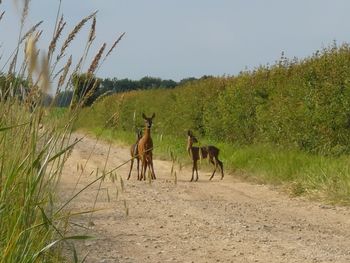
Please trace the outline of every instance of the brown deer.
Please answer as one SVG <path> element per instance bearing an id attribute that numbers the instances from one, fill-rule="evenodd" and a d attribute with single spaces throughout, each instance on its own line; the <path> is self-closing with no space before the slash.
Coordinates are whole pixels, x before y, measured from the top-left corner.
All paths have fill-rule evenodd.
<path id="1" fill-rule="evenodd" d="M 145 129 L 144 134 L 140 140 L 139 139 L 138 148 L 138 152 L 141 162 L 141 173 L 140 180 L 146 180 L 146 173 L 147 167 L 148 167 L 151 173 L 151 179 L 156 179 L 153 166 L 153 158 L 152 154 L 153 146 L 153 142 L 151 136 L 151 129 L 153 122 L 153 118 L 155 117 L 155 113 L 153 113 L 152 117 L 148 118 L 143 112 L 142 116 L 145 121 Z"/>
<path id="2" fill-rule="evenodd" d="M 138 144 L 142 136 L 142 131 L 140 130 L 138 130 L 137 135 L 137 139 L 136 143 L 132 145 L 130 149 L 131 161 L 130 169 L 129 174 L 127 178 L 128 181 L 131 175 L 131 173 L 133 166 L 135 158 L 137 162 L 137 179 L 140 180 L 139 168 L 139 164 L 140 160 L 138 152 Z"/>
<path id="3" fill-rule="evenodd" d="M 198 181 L 198 168 L 197 164 L 198 160 L 208 158 L 209 162 L 214 165 L 215 168 L 210 178 L 208 179 L 210 180 L 212 179 L 219 165 L 221 172 L 221 181 L 224 177 L 223 164 L 218 158 L 219 152 L 220 151 L 217 147 L 210 145 L 201 147 L 193 146 L 193 144 L 199 142 L 190 130 L 188 130 L 187 150 L 192 159 L 193 163 L 192 172 L 192 176 L 190 181 L 192 182 L 194 178 L 194 173 L 196 170 L 196 180 L 194 181 Z"/>

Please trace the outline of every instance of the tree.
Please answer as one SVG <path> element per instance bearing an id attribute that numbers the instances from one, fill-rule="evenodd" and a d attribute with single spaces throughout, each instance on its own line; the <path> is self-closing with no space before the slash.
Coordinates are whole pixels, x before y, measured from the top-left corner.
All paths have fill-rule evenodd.
<path id="1" fill-rule="evenodd" d="M 71 103 L 73 95 L 73 91 L 69 90 L 65 91 L 58 93 L 54 99 L 55 100 L 54 105 L 58 107 L 68 107 Z"/>
<path id="2" fill-rule="evenodd" d="M 139 88 L 144 89 L 146 89 L 160 87 L 161 85 L 162 80 L 159 78 L 155 78 L 146 76 L 139 80 Z"/>

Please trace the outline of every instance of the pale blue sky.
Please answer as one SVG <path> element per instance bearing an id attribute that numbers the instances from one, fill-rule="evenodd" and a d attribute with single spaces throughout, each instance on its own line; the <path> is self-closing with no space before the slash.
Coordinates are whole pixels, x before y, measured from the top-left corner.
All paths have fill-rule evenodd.
<path id="1" fill-rule="evenodd" d="M 95 44 L 96 51 L 105 40 L 109 45 L 125 30 L 125 37 L 109 59 L 98 72 L 99 77 L 112 77 L 138 79 L 146 75 L 168 79 L 178 80 L 188 77 L 199 77 L 203 75 L 232 75 L 247 67 L 251 69 L 260 64 L 272 63 L 279 58 L 283 50 L 288 58 L 296 56 L 300 58 L 311 55 L 316 50 L 331 44 L 334 39 L 339 43 L 350 42 L 350 1 L 346 0 L 196 0 L 63 0 L 62 10 L 68 24 L 65 35 L 81 18 L 98 9 L 97 36 Z M 19 26 L 18 21 L 19 17 L 15 10 L 12 0 L 3 0 L 0 9 L 8 12 L 0 23 L 1 53 L 5 53 L 14 45 Z M 51 38 L 58 0 L 32 0 L 29 22 L 33 24 L 40 20 L 45 20 L 42 28 L 45 32 L 44 42 Z M 69 51 L 78 59 L 90 25 L 81 33 Z"/>

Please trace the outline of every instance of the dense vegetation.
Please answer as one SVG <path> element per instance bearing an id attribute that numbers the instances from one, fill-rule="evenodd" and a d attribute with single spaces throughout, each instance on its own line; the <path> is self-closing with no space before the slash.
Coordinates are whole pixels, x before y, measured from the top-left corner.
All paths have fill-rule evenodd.
<path id="1" fill-rule="evenodd" d="M 178 82 L 170 79 L 169 80 L 165 80 L 158 78 L 145 76 L 139 80 L 132 80 L 127 78 L 123 79 L 112 78 L 98 79 L 100 84 L 94 91 L 89 98 L 90 102 L 86 104 L 90 105 L 99 97 L 106 95 L 110 95 L 115 93 L 119 93 L 136 90 L 145 90 L 158 88 L 165 89 L 170 89 L 198 79 L 193 77 L 189 78 L 185 78 Z M 66 90 L 58 93 L 55 98 L 55 106 L 62 107 L 67 107 L 69 106 L 73 96 L 73 90 Z M 211 76 L 203 76 L 201 79 L 209 78 Z M 72 85 L 76 85 L 73 82 Z"/>
<path id="2" fill-rule="evenodd" d="M 270 67 L 262 66 L 253 71 L 243 72 L 236 77 L 220 78 L 210 78 L 203 80 L 195 81 L 171 90 L 154 89 L 146 91 L 138 91 L 107 97 L 102 103 L 108 105 L 108 109 L 99 116 L 101 122 L 107 120 L 112 112 L 118 111 L 120 116 L 120 129 L 130 131 L 134 128 L 133 115 L 139 116 L 141 111 L 157 113 L 157 132 L 169 135 L 182 136 L 187 129 L 192 129 L 196 132 L 210 139 L 243 145 L 248 145 L 256 143 L 270 143 L 314 153 L 336 155 L 350 152 L 350 51 L 348 44 L 340 47 L 333 46 L 316 53 L 311 57 L 300 61 L 296 59 L 290 60 L 283 58 L 275 65 Z"/>
<path id="3" fill-rule="evenodd" d="M 74 240 L 90 238 L 84 235 L 72 235 L 72 214 L 77 215 L 84 213 L 80 211 L 69 211 L 68 204 L 84 189 L 78 189 L 70 196 L 60 199 L 57 195 L 56 191 L 65 163 L 77 141 L 71 140 L 72 127 L 81 107 L 87 103 L 91 93 L 97 86 L 98 82 L 95 76 L 97 69 L 113 50 L 122 36 L 112 45 L 105 56 L 104 50 L 108 46 L 104 43 L 93 59 L 87 72 L 83 74 L 83 64 L 89 53 L 89 49 L 95 38 L 96 12 L 82 19 L 69 33 L 64 31 L 66 24 L 58 6 L 57 19 L 51 41 L 45 50 L 38 49 L 37 44 L 43 32 L 39 29 L 42 21 L 30 27 L 28 31 L 25 31 L 30 4 L 29 0 L 17 2 L 18 9 L 22 11 L 19 23 L 19 32 L 17 45 L 14 49 L 7 52 L 9 56 L 2 60 L 2 72 L 0 72 L 0 256 L 0 262 L 82 262 L 86 259 L 80 259 L 74 247 Z M 68 91 L 71 83 L 74 83 L 73 89 L 74 99 L 69 114 L 65 115 L 57 111 L 53 112 L 50 107 L 41 106 L 52 104 L 47 94 L 53 84 L 57 84 L 56 89 L 58 93 L 62 90 Z M 85 24 L 90 21 L 91 25 L 88 41 L 79 61 L 75 65 L 75 69 L 71 70 L 72 56 L 65 60 L 70 44 Z M 6 19 L 7 13 L 2 11 L 0 19 Z M 96 178 L 91 184 L 103 179 L 104 175 Z M 24 54 L 23 60 L 19 54 Z M 62 43 L 59 39 L 64 36 Z M 53 81 L 57 78 L 58 82 Z"/>
<path id="4" fill-rule="evenodd" d="M 347 44 L 337 47 L 335 44 L 302 60 L 282 58 L 273 66 L 262 66 L 252 71 L 241 72 L 238 76 L 211 78 L 190 82 L 173 89 L 157 89 L 130 92 L 109 96 L 95 102 L 91 109 L 86 109 L 86 113 L 79 121 L 78 126 L 82 128 L 113 127 L 120 132 L 133 132 L 137 127 L 142 127 L 141 112 L 156 113 L 154 132 L 164 138 L 170 137 L 184 141 L 186 130 L 191 129 L 206 140 L 225 143 L 222 147 L 235 150 L 226 150 L 226 163 L 231 157 L 232 167 L 238 168 L 241 162 L 241 168 L 256 172 L 263 172 L 251 166 L 251 162 L 244 163 L 236 154 L 243 149 L 249 149 L 244 154 L 266 159 L 278 166 L 275 154 L 298 167 L 284 171 L 280 170 L 280 176 L 289 181 L 309 177 L 303 169 L 312 163 L 303 163 L 302 159 L 309 159 L 307 153 L 319 155 L 317 161 L 311 157 L 314 163 L 320 163 L 325 160 L 320 156 L 329 156 L 328 160 L 350 152 L 350 48 Z M 318 180 L 323 184 L 329 180 L 346 185 L 345 194 L 349 193 L 349 175 L 347 162 L 341 162 L 343 166 L 338 172 L 324 167 L 313 169 L 312 176 L 328 173 Z M 341 174 L 342 180 L 330 177 Z M 270 167 L 263 171 L 267 174 L 274 168 Z M 304 152 L 292 157 L 289 153 Z M 262 168 L 263 164 L 256 162 Z M 260 152 L 266 156 L 259 156 Z"/>

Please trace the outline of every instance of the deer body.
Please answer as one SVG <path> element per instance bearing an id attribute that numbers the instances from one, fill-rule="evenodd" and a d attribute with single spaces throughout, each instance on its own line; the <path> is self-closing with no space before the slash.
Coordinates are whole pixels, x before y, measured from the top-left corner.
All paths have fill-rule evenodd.
<path id="1" fill-rule="evenodd" d="M 142 137 L 142 131 L 138 131 L 137 135 L 137 139 L 136 143 L 132 145 L 130 149 L 131 161 L 130 169 L 129 174 L 127 178 L 128 181 L 131 175 L 131 173 L 133 166 L 135 158 L 137 162 L 137 179 L 140 180 L 139 167 L 140 158 L 138 152 L 138 144 L 140 140 Z"/>
<path id="2" fill-rule="evenodd" d="M 224 176 L 223 165 L 222 161 L 219 160 L 218 157 L 220 150 L 216 147 L 211 145 L 202 147 L 193 146 L 193 144 L 198 142 L 198 140 L 193 135 L 191 131 L 188 131 L 188 135 L 187 150 L 192 159 L 193 164 L 192 171 L 192 176 L 190 181 L 194 180 L 194 172 L 196 172 L 196 179 L 195 181 L 198 181 L 198 160 L 208 158 L 209 162 L 214 165 L 215 168 L 209 180 L 211 180 L 215 174 L 216 171 L 219 165 L 221 172 L 221 180 L 222 180 Z"/>
<path id="3" fill-rule="evenodd" d="M 145 129 L 144 134 L 140 140 L 139 139 L 138 148 L 138 152 L 141 162 L 141 173 L 140 180 L 146 180 L 146 172 L 147 168 L 150 170 L 152 179 L 156 179 L 155 172 L 154 174 L 153 159 L 153 153 L 152 155 L 153 147 L 153 142 L 151 136 L 151 129 L 153 121 L 155 114 L 153 114 L 151 118 L 146 117 L 143 113 L 142 115 L 145 122 Z"/>

